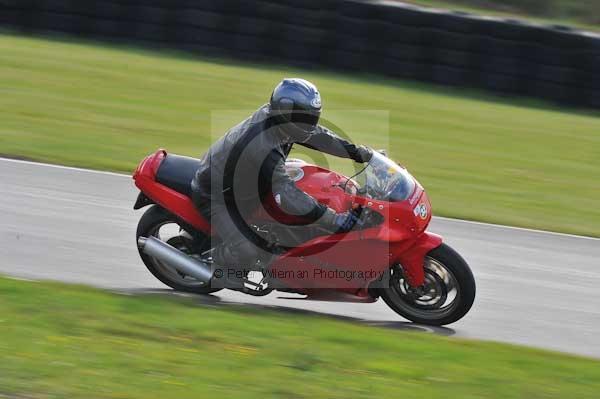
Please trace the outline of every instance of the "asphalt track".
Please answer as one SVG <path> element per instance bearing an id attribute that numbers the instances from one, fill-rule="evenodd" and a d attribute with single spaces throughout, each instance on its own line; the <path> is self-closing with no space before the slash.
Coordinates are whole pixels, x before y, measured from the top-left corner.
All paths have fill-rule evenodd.
<path id="1" fill-rule="evenodd" d="M 427 329 L 440 334 L 507 342 L 557 350 L 600 358 L 600 239 L 595 239 L 447 219 L 437 218 L 432 222 L 431 231 L 444 235 L 447 243 L 459 251 L 472 266 L 478 285 L 478 294 L 474 308 L 464 319 L 444 329 Z M 136 225 L 142 212 L 131 210 L 137 193 L 129 176 L 0 159 L 0 273 L 28 279 L 49 279 L 88 284 L 100 287 L 138 292 L 164 292 L 165 287 L 146 271 L 137 254 L 134 237 Z M 274 293 L 260 299 L 232 292 L 225 292 L 205 301 L 220 304 L 239 302 L 261 306 L 274 306 L 287 311 L 304 310 L 349 318 L 357 322 L 403 329 L 419 329 L 398 316 L 381 301 L 371 304 L 319 302 L 277 298 L 283 294 Z"/>

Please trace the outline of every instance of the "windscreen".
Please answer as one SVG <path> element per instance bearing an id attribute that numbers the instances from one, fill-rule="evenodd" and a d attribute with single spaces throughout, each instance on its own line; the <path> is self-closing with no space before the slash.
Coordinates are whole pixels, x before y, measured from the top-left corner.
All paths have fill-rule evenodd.
<path id="1" fill-rule="evenodd" d="M 354 178 L 359 187 L 360 194 L 373 199 L 394 202 L 404 201 L 412 194 L 415 188 L 415 183 L 414 179 L 407 170 L 403 168 L 385 156 L 375 151 L 368 165 L 364 170 Z"/>

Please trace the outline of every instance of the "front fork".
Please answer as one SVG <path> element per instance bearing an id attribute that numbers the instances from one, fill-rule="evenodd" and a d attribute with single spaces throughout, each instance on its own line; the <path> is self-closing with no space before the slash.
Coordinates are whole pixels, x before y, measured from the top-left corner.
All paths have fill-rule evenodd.
<path id="1" fill-rule="evenodd" d="M 397 264 L 402 266 L 403 275 L 411 288 L 418 292 L 423 286 L 425 282 L 425 271 L 424 267 L 426 254 L 441 245 L 443 241 L 442 237 L 434 233 L 424 232 L 411 244 L 407 246 L 402 244 L 390 247 L 390 268 Z M 384 288 L 388 288 L 390 283 L 389 278 L 385 281 L 372 281 L 368 288 L 363 290 L 357 295 L 362 296 L 370 296 L 375 298 L 379 296 L 378 290 Z"/>
<path id="2" fill-rule="evenodd" d="M 404 275 L 407 281 L 412 288 L 417 288 L 422 286 L 425 282 L 425 275 L 424 266 L 425 256 L 432 250 L 440 246 L 443 241 L 442 237 L 436 234 L 428 232 L 425 232 L 419 236 L 411 247 L 396 254 L 392 248 L 392 255 L 393 263 L 399 263 L 402 267 Z"/>

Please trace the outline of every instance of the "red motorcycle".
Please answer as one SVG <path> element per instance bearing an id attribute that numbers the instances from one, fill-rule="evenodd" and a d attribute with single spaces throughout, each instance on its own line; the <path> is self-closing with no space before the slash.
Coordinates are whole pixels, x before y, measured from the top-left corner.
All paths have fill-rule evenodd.
<path id="1" fill-rule="evenodd" d="M 374 302 L 380 297 L 397 313 L 413 322 L 431 325 L 446 325 L 461 319 L 470 309 L 474 301 L 476 289 L 473 275 L 468 265 L 458 253 L 442 242 L 442 237 L 425 230 L 431 219 L 431 204 L 423 188 L 404 168 L 377 151 L 368 164 L 350 178 L 324 168 L 293 159 L 286 161 L 286 170 L 299 188 L 338 212 L 351 210 L 359 216 L 360 224 L 349 233 L 329 234 L 316 227 L 296 226 L 294 219 L 279 209 L 276 197 L 268 195 L 262 206 L 247 224 L 259 237 L 268 237 L 276 255 L 273 261 L 266 267 L 244 276 L 244 292 L 253 295 L 265 295 L 274 290 L 305 295 L 305 299 L 337 301 Z M 137 228 L 137 240 L 140 256 L 151 273 L 161 281 L 176 290 L 202 294 L 215 292 L 225 287 L 216 283 L 221 266 L 213 264 L 211 252 L 218 243 L 218 237 L 212 236 L 210 225 L 196 209 L 190 197 L 190 182 L 198 167 L 199 160 L 172 154 L 160 150 L 141 161 L 133 177 L 141 192 L 133 209 L 153 205 L 143 215 Z"/>

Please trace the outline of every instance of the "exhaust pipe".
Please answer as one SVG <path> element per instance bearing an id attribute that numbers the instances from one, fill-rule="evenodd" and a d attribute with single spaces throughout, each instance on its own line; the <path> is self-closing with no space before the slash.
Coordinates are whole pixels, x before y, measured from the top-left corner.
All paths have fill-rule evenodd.
<path id="1" fill-rule="evenodd" d="M 167 264 L 173 267 L 182 273 L 195 278 L 207 284 L 211 279 L 213 274 L 211 266 L 188 255 L 182 252 L 170 245 L 154 237 L 139 237 L 137 244 L 139 248 L 142 252 Z"/>

